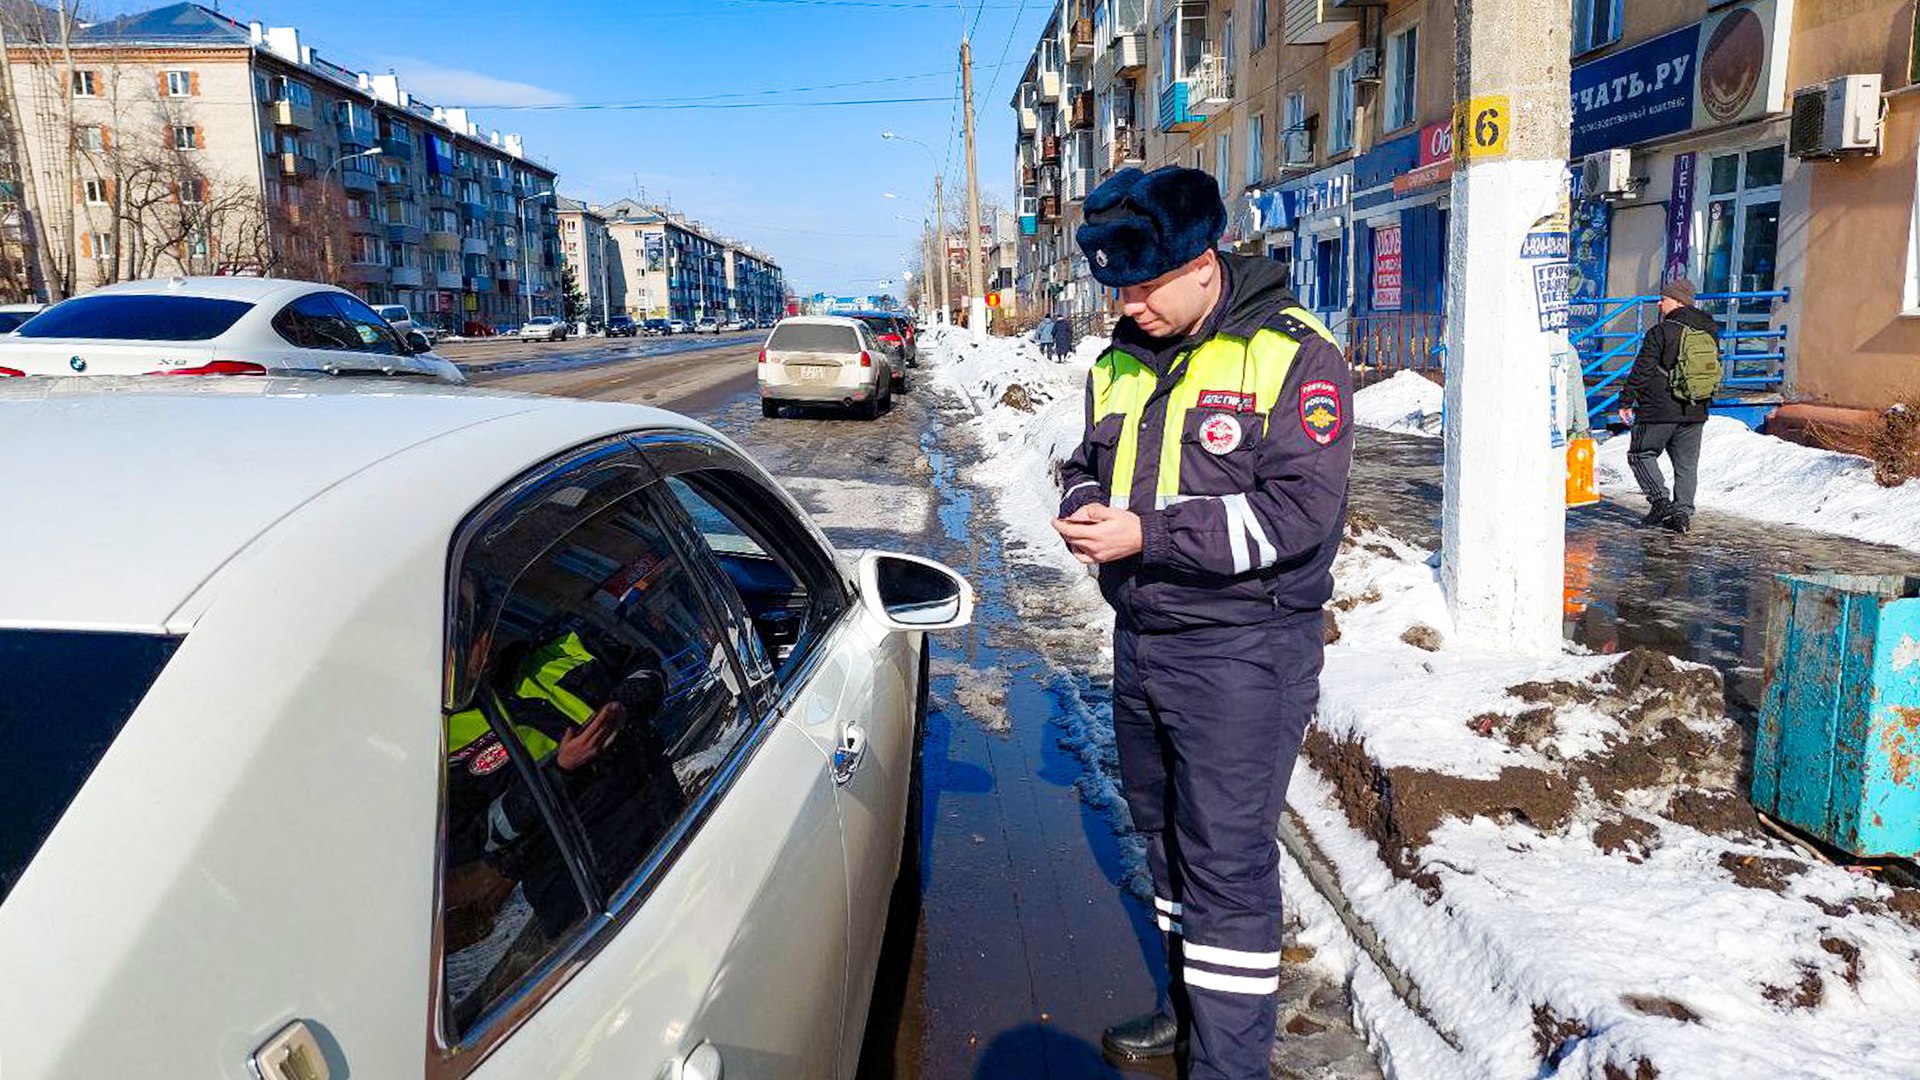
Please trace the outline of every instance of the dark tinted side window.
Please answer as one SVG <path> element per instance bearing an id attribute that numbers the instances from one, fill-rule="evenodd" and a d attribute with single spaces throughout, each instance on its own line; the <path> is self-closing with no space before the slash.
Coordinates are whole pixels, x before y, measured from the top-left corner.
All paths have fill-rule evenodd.
<path id="1" fill-rule="evenodd" d="M 246 301 L 185 296 L 153 295 L 100 295 L 72 298 L 45 310 L 20 327 L 19 335 L 30 338 L 74 338 L 155 341 L 207 341 L 222 334 L 254 306 Z"/>
<path id="2" fill-rule="evenodd" d="M 830 324 L 798 323 L 782 323 L 775 330 L 767 347 L 779 351 L 804 351 L 838 353 L 854 353 L 861 350 L 857 332 L 852 327 Z"/>
<path id="3" fill-rule="evenodd" d="M 359 332 L 333 300 L 333 293 L 318 292 L 306 295 L 291 302 L 273 318 L 273 328 L 289 343 L 301 348 L 332 350 L 362 351 L 364 345 Z"/>
<path id="4" fill-rule="evenodd" d="M 362 351 L 384 355 L 405 355 L 396 332 L 390 323 L 357 297 L 341 293 L 333 293 L 332 299 L 356 333 Z M 397 310 L 404 315 L 404 308 Z"/>
<path id="5" fill-rule="evenodd" d="M 1 903 L 180 644 L 179 638 L 130 634 L 0 629 L 0 744 L 10 748 L 0 759 L 0 882 Z"/>
<path id="6" fill-rule="evenodd" d="M 463 1037 L 522 980 L 574 939 L 588 913 L 614 905 L 748 738 L 753 726 L 740 676 L 701 574 L 686 564 L 646 491 L 621 496 L 549 544 L 525 545 L 534 556 L 497 606 L 498 619 L 467 648 L 486 657 L 477 675 L 475 707 L 448 716 L 443 990 L 448 1035 Z M 563 486 L 544 502 L 549 509 L 579 498 Z M 516 548 L 509 524 L 488 539 Z"/>

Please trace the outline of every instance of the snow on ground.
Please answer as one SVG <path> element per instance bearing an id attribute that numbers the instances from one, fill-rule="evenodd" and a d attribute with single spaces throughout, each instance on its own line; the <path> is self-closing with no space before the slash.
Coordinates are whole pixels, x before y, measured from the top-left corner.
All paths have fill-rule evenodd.
<path id="1" fill-rule="evenodd" d="M 1542 825 L 1511 813 L 1442 816 L 1423 843 L 1406 843 L 1406 865 L 1394 866 L 1378 829 L 1357 826 L 1354 807 L 1383 800 L 1301 757 L 1289 802 L 1338 874 L 1347 903 L 1378 932 L 1392 961 L 1419 986 L 1424 1018 L 1402 1001 L 1292 861 L 1282 858 L 1291 906 L 1307 924 L 1300 940 L 1352 982 L 1357 1021 L 1377 1044 L 1389 1076 L 1419 1078 L 1786 1076 L 1843 1078 L 1920 1076 L 1920 905 L 1872 879 L 1813 862 L 1756 831 L 1722 827 L 1674 813 L 1680 795 L 1722 795 L 1734 788 L 1739 732 L 1718 712 L 1692 714 L 1642 692 L 1627 711 L 1613 684 L 1618 657 L 1519 658 L 1478 652 L 1447 638 L 1451 629 L 1429 553 L 1380 533 L 1356 537 L 1337 562 L 1339 641 L 1328 649 L 1316 741 L 1362 748 L 1361 758 L 1394 783 L 1384 802 L 1413 789 L 1413 774 L 1468 788 L 1518 776 L 1558 778 L 1571 803 L 1563 819 Z M 1084 372 L 1098 346 L 1084 346 L 1070 363 L 1050 364 L 1024 343 L 996 339 L 980 346 L 950 343 L 935 350 L 933 375 L 973 400 L 986 457 L 971 478 L 997 497 L 1004 527 L 1030 562 L 1078 573 L 1046 525 L 1057 497 L 1053 467 L 1078 439 Z M 1853 462 L 1713 425 L 1707 458 L 1774 455 L 1771 466 L 1739 467 L 1748 485 L 1818 474 L 1843 506 Z M 1659 776 L 1598 794 L 1636 730 L 1699 745 L 1724 758 L 1717 783 L 1688 789 L 1658 742 L 1644 747 Z M 1427 391 L 1388 380 L 1356 403 L 1363 424 L 1409 417 Z M 1089 702 L 1073 737 L 1101 749 L 1081 756 L 1090 768 L 1110 768 L 1110 715 Z M 1095 626 L 1104 609 L 1084 575 L 1069 597 Z M 1526 683 L 1565 690 L 1549 707 L 1507 692 Z M 1001 402 L 1016 383 L 1038 407 L 1030 413 Z M 1671 667 L 1676 681 L 1700 674 Z"/>
<path id="2" fill-rule="evenodd" d="M 1803 446 L 1757 433 L 1730 418 L 1714 417 L 1707 424 L 1702 447 L 1697 506 L 1920 551 L 1920 481 L 1910 481 L 1895 489 L 1882 488 L 1873 481 L 1871 463 L 1857 456 Z M 1610 439 L 1599 448 L 1597 469 L 1604 493 L 1638 493 L 1627 462 L 1628 440 L 1625 436 Z M 1671 483 L 1671 471 L 1662 458 L 1663 472 Z"/>
<path id="3" fill-rule="evenodd" d="M 1361 425 L 1399 433 L 1430 436 L 1437 435 L 1443 397 L 1442 387 L 1414 371 L 1405 370 L 1361 390 L 1355 394 L 1355 420 Z"/>

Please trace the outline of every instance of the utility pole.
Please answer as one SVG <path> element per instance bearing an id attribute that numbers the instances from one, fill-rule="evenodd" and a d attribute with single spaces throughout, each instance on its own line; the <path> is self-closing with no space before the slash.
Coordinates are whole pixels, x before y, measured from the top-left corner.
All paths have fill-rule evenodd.
<path id="1" fill-rule="evenodd" d="M 950 286 L 951 268 L 949 264 L 947 221 L 944 208 L 943 179 L 942 174 L 936 173 L 936 211 L 938 227 L 939 259 L 939 298 L 941 306 L 940 322 L 950 321 L 953 309 L 950 299 Z"/>
<path id="2" fill-rule="evenodd" d="M 1531 0 L 1474 0 L 1456 12 L 1456 84 L 1447 325 L 1442 581 L 1458 641 L 1476 648 L 1547 656 L 1560 652 L 1565 552 L 1564 419 L 1585 402 L 1561 402 L 1554 369 L 1567 361 L 1566 321 L 1570 8 Z"/>
<path id="3" fill-rule="evenodd" d="M 976 166 L 974 113 L 971 86 L 971 61 L 970 44 L 964 37 L 961 44 L 965 144 L 968 202 L 968 233 L 965 242 L 969 263 L 968 326 L 970 337 L 976 342 L 984 341 L 986 333 L 987 311 L 984 292 L 984 282 L 980 248 L 980 211 Z"/>

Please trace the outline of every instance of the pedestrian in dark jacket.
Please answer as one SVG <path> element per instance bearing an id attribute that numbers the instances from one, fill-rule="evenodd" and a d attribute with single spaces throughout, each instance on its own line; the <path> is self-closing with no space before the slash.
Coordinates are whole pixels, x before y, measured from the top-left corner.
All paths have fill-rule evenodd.
<path id="1" fill-rule="evenodd" d="M 1680 533 L 1688 532 L 1693 514 L 1699 458 L 1709 403 L 1681 399 L 1671 388 L 1672 373 L 1680 362 L 1683 334 L 1687 328 L 1712 335 L 1717 348 L 1720 329 L 1714 318 L 1695 306 L 1695 289 L 1688 280 L 1678 279 L 1665 283 L 1659 303 L 1660 319 L 1644 336 L 1620 400 L 1619 418 L 1632 427 L 1628 460 L 1635 479 L 1651 506 L 1642 524 L 1662 526 Z M 1657 460 L 1664 451 L 1673 471 L 1673 490 L 1670 496 Z"/>
<path id="2" fill-rule="evenodd" d="M 1185 1053 L 1190 1080 L 1265 1080 L 1269 1074 L 1280 970 L 1281 902 L 1275 830 L 1297 754 L 1317 702 L 1324 644 L 1323 615 L 1347 509 L 1352 393 L 1348 368 L 1332 337 L 1284 288 L 1278 263 L 1218 252 L 1226 214 L 1216 182 L 1202 171 L 1169 166 L 1149 174 L 1125 168 L 1090 195 L 1076 239 L 1099 282 L 1119 291 L 1124 316 L 1090 373 L 1084 439 L 1062 467 L 1063 499 L 1055 526 L 1079 561 L 1097 566 L 1102 592 L 1115 610 L 1113 720 L 1121 783 L 1134 825 L 1144 837 L 1170 969 L 1168 1001 L 1153 1013 L 1111 1026 L 1102 1037 L 1107 1052 L 1126 1060 Z"/>
<path id="3" fill-rule="evenodd" d="M 1054 355 L 1055 360 L 1064 360 L 1070 355 L 1073 347 L 1073 326 L 1070 318 L 1065 316 L 1056 317 L 1051 329 Z"/>

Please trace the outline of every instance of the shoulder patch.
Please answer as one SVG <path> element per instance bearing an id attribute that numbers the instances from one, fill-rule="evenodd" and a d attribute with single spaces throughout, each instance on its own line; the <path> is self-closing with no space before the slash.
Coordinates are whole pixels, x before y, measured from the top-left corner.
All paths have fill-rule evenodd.
<path id="1" fill-rule="evenodd" d="M 1321 446 L 1330 445 L 1339 435 L 1344 425 L 1339 389 L 1334 383 L 1324 380 L 1313 380 L 1305 383 L 1300 389 L 1299 414 L 1302 430 L 1310 440 Z"/>

